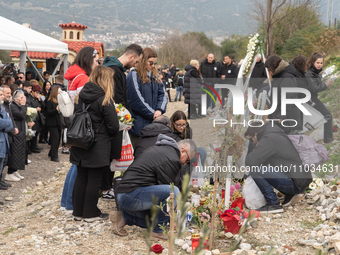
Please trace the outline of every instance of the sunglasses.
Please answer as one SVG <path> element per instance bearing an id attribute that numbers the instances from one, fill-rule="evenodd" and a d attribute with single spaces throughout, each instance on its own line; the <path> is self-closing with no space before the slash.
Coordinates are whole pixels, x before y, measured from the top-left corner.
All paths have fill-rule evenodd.
<path id="1" fill-rule="evenodd" d="M 150 65 L 150 66 L 158 64 L 156 63 L 158 62 L 149 61 L 148 61 Z"/>
<path id="2" fill-rule="evenodd" d="M 24 79 L 24 77 L 16 77 L 19 79 Z"/>
<path id="3" fill-rule="evenodd" d="M 94 50 L 93 55 L 94 58 L 98 53 L 97 50 Z"/>

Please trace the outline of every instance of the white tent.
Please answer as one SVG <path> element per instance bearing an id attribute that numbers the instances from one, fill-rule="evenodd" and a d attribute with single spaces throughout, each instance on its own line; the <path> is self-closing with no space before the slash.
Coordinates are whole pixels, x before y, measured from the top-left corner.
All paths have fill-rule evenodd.
<path id="1" fill-rule="evenodd" d="M 67 68 L 68 52 L 68 45 L 58 40 L 38 32 L 34 30 L 21 25 L 12 21 L 0 16 L 0 50 L 7 50 L 20 51 L 20 70 L 24 71 L 25 69 L 26 58 L 31 62 L 27 55 L 27 51 L 40 52 L 47 52 L 63 54 L 63 56 L 60 60 L 56 69 L 58 69 L 62 61 L 65 60 L 65 71 Z M 56 70 L 55 69 L 52 76 L 55 74 Z"/>

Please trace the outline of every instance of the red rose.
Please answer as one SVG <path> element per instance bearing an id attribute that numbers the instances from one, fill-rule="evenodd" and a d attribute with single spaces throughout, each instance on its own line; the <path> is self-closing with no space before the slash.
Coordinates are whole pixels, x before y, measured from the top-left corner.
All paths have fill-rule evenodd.
<path id="1" fill-rule="evenodd" d="M 161 254 L 164 249 L 160 244 L 154 244 L 156 245 L 152 246 L 151 251 L 157 254 Z"/>
<path id="2" fill-rule="evenodd" d="M 333 128 L 333 132 L 337 132 L 338 129 L 335 125 Z"/>

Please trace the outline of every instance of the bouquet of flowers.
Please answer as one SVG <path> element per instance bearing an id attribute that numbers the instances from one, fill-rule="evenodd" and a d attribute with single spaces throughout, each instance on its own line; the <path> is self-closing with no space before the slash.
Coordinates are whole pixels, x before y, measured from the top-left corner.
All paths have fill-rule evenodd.
<path id="1" fill-rule="evenodd" d="M 247 47 L 247 52 L 249 55 L 249 56 L 246 63 L 245 62 L 245 67 L 243 73 L 244 76 L 246 76 L 249 72 L 252 65 L 254 61 L 254 59 L 257 53 L 259 48 L 262 46 L 264 40 L 260 39 L 260 36 L 257 32 L 252 38 L 251 36 Z"/>
<path id="2" fill-rule="evenodd" d="M 315 178 L 312 180 L 314 181 L 309 184 L 309 188 L 312 189 L 321 188 L 325 185 L 321 178 Z"/>
<path id="3" fill-rule="evenodd" d="M 26 116 L 27 123 L 32 122 L 35 120 L 38 115 L 37 108 L 27 107 Z M 26 139 L 28 140 L 32 139 L 35 135 L 36 131 L 33 131 L 31 127 L 27 127 L 26 134 Z"/>
<path id="4" fill-rule="evenodd" d="M 118 117 L 119 123 L 119 131 L 126 129 L 128 127 L 133 126 L 133 120 L 134 120 L 131 116 L 130 112 L 121 104 L 115 104 L 116 112 Z"/>

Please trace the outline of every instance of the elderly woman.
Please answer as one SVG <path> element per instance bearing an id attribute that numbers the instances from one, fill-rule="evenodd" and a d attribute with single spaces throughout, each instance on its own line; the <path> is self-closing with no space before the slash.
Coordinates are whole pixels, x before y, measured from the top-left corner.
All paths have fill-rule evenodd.
<path id="1" fill-rule="evenodd" d="M 19 174 L 17 170 L 25 170 L 26 152 L 26 98 L 22 90 L 16 90 L 13 95 L 13 101 L 10 107 L 15 123 L 19 131 L 19 133 L 13 136 L 13 142 L 10 148 L 10 156 L 8 162 L 8 172 L 4 179 L 7 181 L 19 181 L 25 178 Z M 34 124 L 34 122 L 29 122 L 28 126 L 32 127 Z"/>

